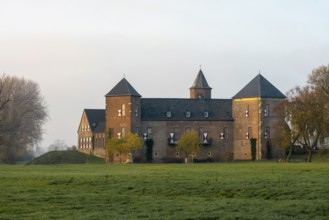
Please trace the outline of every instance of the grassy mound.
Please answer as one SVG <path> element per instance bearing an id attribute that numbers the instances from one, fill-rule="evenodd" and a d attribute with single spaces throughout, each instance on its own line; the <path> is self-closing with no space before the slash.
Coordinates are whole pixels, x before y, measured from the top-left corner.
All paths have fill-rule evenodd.
<path id="1" fill-rule="evenodd" d="M 76 150 L 71 150 L 67 151 L 54 151 L 48 152 L 36 158 L 32 161 L 27 164 L 75 164 L 96 163 L 104 163 L 104 159 L 94 156 L 83 153 Z"/>

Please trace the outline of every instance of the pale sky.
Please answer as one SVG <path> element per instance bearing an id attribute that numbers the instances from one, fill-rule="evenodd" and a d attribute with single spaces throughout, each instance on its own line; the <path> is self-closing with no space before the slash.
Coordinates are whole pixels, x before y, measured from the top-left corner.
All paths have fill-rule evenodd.
<path id="1" fill-rule="evenodd" d="M 63 140 L 68 146 L 77 145 L 77 130 L 84 108 L 105 108 L 105 96 L 124 76 L 144 98 L 188 98 L 190 88 L 201 66 L 209 85 L 213 88 L 212 98 L 231 98 L 260 72 L 268 80 L 284 93 L 297 85 L 305 84 L 308 76 L 315 67 L 329 64 L 329 1 L 325 0 L 166 0 L 49 0 L 0 0 L 0 72 L 9 75 L 23 76 L 38 83 L 48 105 L 50 120 L 45 126 L 45 135 L 41 146 L 46 148 L 57 139 Z"/>

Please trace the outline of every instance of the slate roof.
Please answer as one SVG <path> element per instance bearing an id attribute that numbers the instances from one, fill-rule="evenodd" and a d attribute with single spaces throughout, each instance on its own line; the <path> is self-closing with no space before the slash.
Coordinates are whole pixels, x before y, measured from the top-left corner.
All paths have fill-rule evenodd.
<path id="1" fill-rule="evenodd" d="M 208 84 L 204 75 L 201 69 L 200 70 L 191 88 L 189 89 L 212 89 Z"/>
<path id="2" fill-rule="evenodd" d="M 103 122 L 104 123 L 104 127 L 103 131 L 105 131 L 105 109 L 84 109 L 85 114 L 86 112 L 87 119 L 88 119 L 91 130 L 94 131 L 97 129 L 99 129 L 103 128 L 98 126 L 101 126 Z"/>
<path id="3" fill-rule="evenodd" d="M 141 96 L 133 87 L 124 77 L 112 90 L 105 95 L 106 96 L 134 96 L 141 97 Z"/>
<path id="4" fill-rule="evenodd" d="M 260 74 L 259 74 L 253 79 L 242 89 L 234 96 L 233 95 L 233 99 L 242 98 L 250 98 L 254 97 L 269 98 L 281 98 L 283 99 L 287 97 L 282 93 L 273 85 L 266 79 Z"/>
<path id="5" fill-rule="evenodd" d="M 149 98 L 142 98 L 141 101 L 141 117 L 142 121 L 229 121 L 233 120 L 232 113 L 232 99 L 171 99 Z M 190 112 L 190 117 L 186 117 L 186 112 Z M 171 117 L 167 117 L 168 110 L 171 114 Z M 205 117 L 205 112 L 208 112 L 208 117 Z"/>

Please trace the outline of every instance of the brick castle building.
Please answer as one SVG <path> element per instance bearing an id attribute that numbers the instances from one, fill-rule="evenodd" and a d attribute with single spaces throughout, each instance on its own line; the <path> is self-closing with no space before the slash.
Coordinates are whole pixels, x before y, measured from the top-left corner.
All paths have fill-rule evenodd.
<path id="1" fill-rule="evenodd" d="M 186 158 L 185 153 L 179 150 L 175 144 L 182 134 L 193 129 L 199 134 L 201 150 L 197 157 L 201 160 L 210 159 L 214 161 L 226 160 L 230 157 L 235 160 L 251 160 L 250 138 L 257 138 L 256 153 L 256 160 L 266 159 L 268 144 L 274 132 L 274 124 L 278 120 L 273 109 L 287 97 L 260 74 L 253 79 L 231 99 L 212 99 L 211 90 L 201 69 L 200 70 L 190 90 L 190 98 L 143 98 L 128 81 L 124 78 L 105 95 L 106 109 L 84 109 L 78 130 L 78 149 L 83 152 L 105 157 L 105 148 L 107 139 L 109 135 L 120 137 L 129 132 L 135 133 L 144 139 L 153 139 L 153 162 L 160 162 L 172 161 Z M 282 157 L 283 150 L 271 144 L 271 153 L 274 158 Z M 145 145 L 136 155 L 141 161 L 145 160 Z M 115 155 L 112 160 L 118 162 L 120 155 Z"/>

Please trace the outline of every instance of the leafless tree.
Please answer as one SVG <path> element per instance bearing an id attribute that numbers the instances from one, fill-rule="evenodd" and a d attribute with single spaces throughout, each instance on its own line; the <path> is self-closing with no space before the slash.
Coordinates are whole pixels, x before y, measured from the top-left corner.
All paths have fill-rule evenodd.
<path id="1" fill-rule="evenodd" d="M 41 95 L 38 84 L 30 80 L 27 80 L 23 78 L 14 77 L 3 75 L 0 79 L 0 162 L 10 163 L 14 163 L 19 159 L 25 156 L 27 152 L 41 140 L 43 131 L 42 128 L 43 124 L 48 120 L 48 111 L 44 99 Z"/>

